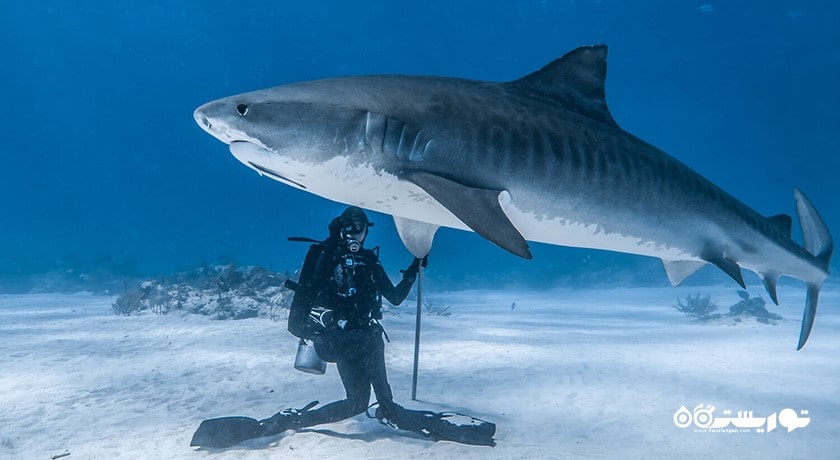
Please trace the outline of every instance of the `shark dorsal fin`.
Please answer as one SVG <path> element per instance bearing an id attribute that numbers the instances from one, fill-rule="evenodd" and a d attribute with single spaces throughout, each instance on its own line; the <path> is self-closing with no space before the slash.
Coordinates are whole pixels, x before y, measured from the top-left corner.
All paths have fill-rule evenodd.
<path id="1" fill-rule="evenodd" d="M 607 45 L 600 44 L 580 47 L 549 63 L 539 70 L 511 82 L 510 85 L 537 91 L 549 97 L 557 99 L 571 110 L 610 124 L 615 124 L 606 104 L 605 87 Z"/>

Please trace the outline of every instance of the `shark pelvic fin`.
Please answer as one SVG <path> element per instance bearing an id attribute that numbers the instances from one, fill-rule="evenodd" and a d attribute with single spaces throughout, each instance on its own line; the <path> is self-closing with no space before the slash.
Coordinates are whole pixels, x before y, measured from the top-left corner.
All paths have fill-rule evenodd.
<path id="1" fill-rule="evenodd" d="M 509 199 L 509 193 L 505 191 L 483 189 L 466 186 L 446 178 L 430 173 L 419 171 L 405 173 L 401 178 L 415 184 L 424 190 L 460 220 L 468 227 L 489 241 L 514 254 L 527 259 L 532 259 L 528 244 L 522 235 L 510 221 L 503 209 L 503 203 Z"/>
<path id="2" fill-rule="evenodd" d="M 405 247 L 417 258 L 422 258 L 430 252 L 435 234 L 439 226 L 431 224 L 397 216 L 393 216 L 398 233 Z"/>
<path id="3" fill-rule="evenodd" d="M 747 289 L 741 272 L 740 266 L 736 262 L 721 255 L 722 256 L 712 256 L 704 257 L 705 260 L 716 266 L 738 283 L 743 289 Z"/>
<path id="4" fill-rule="evenodd" d="M 665 268 L 667 276 L 672 286 L 677 286 L 694 273 L 707 264 L 705 261 L 681 260 L 671 261 L 662 260 L 663 267 Z"/>
<path id="5" fill-rule="evenodd" d="M 579 112 L 603 122 L 611 124 L 616 124 L 607 107 L 605 91 L 607 46 L 602 44 L 580 47 L 551 62 L 540 69 L 517 80 L 511 81 L 510 85 L 537 91 L 556 99 Z"/>

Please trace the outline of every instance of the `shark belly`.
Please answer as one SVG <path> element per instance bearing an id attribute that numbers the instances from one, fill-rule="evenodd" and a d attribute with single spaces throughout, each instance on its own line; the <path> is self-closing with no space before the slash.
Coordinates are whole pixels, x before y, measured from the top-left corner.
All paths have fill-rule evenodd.
<path id="1" fill-rule="evenodd" d="M 661 258 L 665 260 L 699 260 L 687 250 L 653 241 L 637 236 L 615 232 L 609 233 L 603 230 L 602 226 L 596 223 L 583 223 L 560 217 L 548 218 L 544 217 L 540 218 L 535 213 L 519 209 L 514 201 L 505 209 L 511 221 L 528 241 L 581 248 L 600 249 Z"/>

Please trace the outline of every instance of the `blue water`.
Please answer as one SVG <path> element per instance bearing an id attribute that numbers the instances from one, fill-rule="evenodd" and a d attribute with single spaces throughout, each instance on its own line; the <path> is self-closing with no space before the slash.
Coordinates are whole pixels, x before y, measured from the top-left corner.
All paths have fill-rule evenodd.
<path id="1" fill-rule="evenodd" d="M 163 2 L 44 1 L 0 2 L 0 137 L 3 143 L 0 170 L 0 282 L 35 273 L 105 266 L 117 273 L 151 275 L 232 260 L 281 270 L 297 267 L 307 247 L 284 241 L 290 235 L 324 237 L 326 223 L 344 207 L 260 177 L 238 163 L 223 145 L 199 129 L 191 116 L 195 107 L 214 98 L 295 81 L 342 75 L 379 73 L 432 74 L 492 80 L 516 79 L 581 44 L 608 43 L 607 101 L 621 127 L 667 151 L 763 214 L 794 213 L 792 187 L 799 186 L 809 195 L 837 236 L 840 231 L 840 214 L 835 183 L 840 172 L 840 5 L 833 1 L 489 1 L 357 2 L 199 1 Z M 430 279 L 457 285 L 561 282 L 576 283 L 597 277 L 631 281 L 650 276 L 666 282 L 657 261 L 639 257 L 532 244 L 535 261 L 521 261 L 471 233 L 443 229 L 431 255 Z M 377 225 L 369 242 L 381 245 L 386 268 L 393 271 L 410 260 L 387 216 L 373 215 Z"/>

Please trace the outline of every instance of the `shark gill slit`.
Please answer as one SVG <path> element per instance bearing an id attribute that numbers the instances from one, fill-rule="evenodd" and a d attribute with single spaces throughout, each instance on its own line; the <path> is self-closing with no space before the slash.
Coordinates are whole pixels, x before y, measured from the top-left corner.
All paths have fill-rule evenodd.
<path id="1" fill-rule="evenodd" d="M 366 145 L 370 146 L 372 142 L 373 137 L 372 128 L 373 130 L 372 124 L 372 120 L 373 114 L 369 110 L 366 114 L 365 123 L 365 134 L 364 141 Z"/>
<path id="2" fill-rule="evenodd" d="M 422 161 L 427 160 L 431 157 L 431 152 L 429 148 L 433 141 L 431 137 L 424 145 L 421 153 L 417 161 Z"/>
<path id="3" fill-rule="evenodd" d="M 385 119 L 383 125 L 383 132 L 382 139 L 381 150 L 384 154 L 388 155 L 389 153 L 386 147 L 386 145 L 388 137 L 388 128 L 390 123 L 389 121 L 389 117 L 385 117 Z"/>
<path id="4" fill-rule="evenodd" d="M 408 155 L 403 154 L 404 150 L 404 146 L 406 142 L 406 133 L 407 125 L 403 123 L 397 148 L 397 157 L 401 159 L 407 159 Z"/>
<path id="5" fill-rule="evenodd" d="M 377 147 L 381 149 L 384 142 L 385 130 L 386 129 L 385 125 L 387 121 L 385 116 L 368 111 L 366 115 L 365 126 L 365 144 L 376 151 Z"/>
<path id="6" fill-rule="evenodd" d="M 384 130 L 383 128 L 382 152 L 397 159 L 398 155 L 399 140 L 397 131 L 402 132 L 402 123 L 399 121 L 391 117 L 385 117 Z"/>

